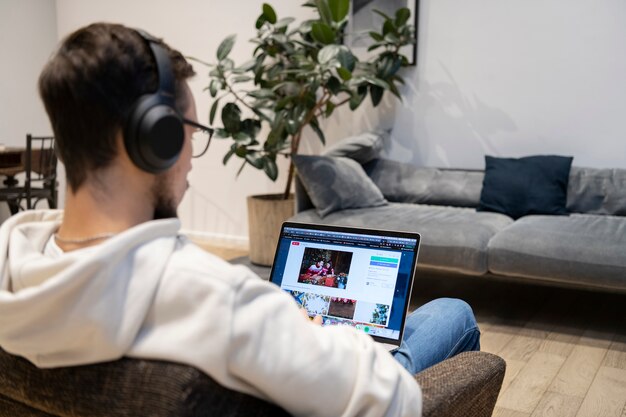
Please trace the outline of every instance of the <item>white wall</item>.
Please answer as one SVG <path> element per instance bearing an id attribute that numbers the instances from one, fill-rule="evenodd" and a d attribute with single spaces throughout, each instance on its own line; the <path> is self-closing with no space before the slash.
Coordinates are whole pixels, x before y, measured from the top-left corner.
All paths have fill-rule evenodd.
<path id="1" fill-rule="evenodd" d="M 51 0 L 0 0 L 0 144 L 7 146 L 25 146 L 27 132 L 37 135 L 50 135 L 52 131 L 46 113 L 37 93 L 37 80 L 41 69 L 52 52 L 57 42 L 55 2 Z M 5 203 L 0 205 L 0 220 L 7 218 L 10 214 Z"/>
<path id="2" fill-rule="evenodd" d="M 533 0 L 523 1 L 497 0 L 421 0 L 418 54 L 418 66 L 404 71 L 407 83 L 402 104 L 391 98 L 373 112 L 369 104 L 355 114 L 342 110 L 324 125 L 328 140 L 332 142 L 345 135 L 376 127 L 394 127 L 393 141 L 386 146 L 390 157 L 422 165 L 482 168 L 484 155 L 515 156 L 552 153 L 575 156 L 574 165 L 626 168 L 626 58 L 626 3 L 622 0 Z M 87 23 L 103 20 L 120 22 L 153 32 L 187 55 L 212 60 L 218 44 L 228 34 L 239 33 L 233 56 L 238 62 L 248 59 L 251 49 L 246 41 L 254 35 L 253 25 L 263 1 L 186 0 L 182 1 L 115 0 L 104 2 L 92 0 L 56 0 L 59 38 Z M 206 158 L 195 161 L 191 179 L 191 188 L 179 211 L 185 228 L 217 236 L 245 240 L 247 233 L 245 197 L 250 194 L 280 191 L 284 178 L 272 184 L 262 173 L 246 168 L 240 178 L 235 181 L 236 162 L 224 168 L 220 162 L 229 144 L 215 140 Z M 206 84 L 205 70 L 196 64 L 199 75 L 192 85 L 198 104 L 200 119 L 206 121 L 211 101 L 201 90 Z M 280 0 L 272 2 L 280 16 L 304 17 L 309 11 L 300 7 L 301 1 Z M 320 149 L 314 138 L 301 149 L 306 153 L 317 153 Z M 47 4 L 42 0 L 32 0 L 28 3 Z M 23 18 L 28 25 L 32 18 Z"/>
<path id="3" fill-rule="evenodd" d="M 418 67 L 405 73 L 412 80 L 406 91 L 406 100 L 389 119 L 395 125 L 393 146 L 390 152 L 393 157 L 422 165 L 483 168 L 485 154 L 516 157 L 533 154 L 561 154 L 574 156 L 574 165 L 582 166 L 626 168 L 626 2 L 622 0 L 536 0 L 522 1 L 478 0 L 469 2 L 457 0 L 421 0 Z"/>
<path id="4" fill-rule="evenodd" d="M 55 16 L 55 4 L 53 0 L 0 0 L 0 50 L 2 55 L 0 67 L 0 143 L 13 146 L 25 146 L 26 133 L 45 135 L 52 133 L 44 108 L 39 99 L 37 88 L 37 79 L 42 68 L 57 43 L 57 34 Z"/>

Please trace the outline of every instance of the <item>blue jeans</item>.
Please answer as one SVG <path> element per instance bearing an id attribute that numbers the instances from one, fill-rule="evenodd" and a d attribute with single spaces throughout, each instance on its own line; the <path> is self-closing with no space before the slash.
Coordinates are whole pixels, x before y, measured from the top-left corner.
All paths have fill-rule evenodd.
<path id="1" fill-rule="evenodd" d="M 414 374 L 457 354 L 466 351 L 480 350 L 480 332 L 471 308 L 466 302 L 458 299 L 440 298 L 423 305 L 407 316 L 403 341 L 399 349 L 393 354 L 396 360 L 406 368 L 410 373 Z"/>

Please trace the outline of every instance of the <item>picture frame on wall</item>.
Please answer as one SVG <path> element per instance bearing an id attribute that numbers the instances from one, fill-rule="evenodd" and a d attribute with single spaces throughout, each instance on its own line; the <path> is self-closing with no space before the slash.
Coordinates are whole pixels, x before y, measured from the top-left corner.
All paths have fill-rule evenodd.
<path id="1" fill-rule="evenodd" d="M 401 53 L 406 56 L 411 66 L 417 64 L 417 40 L 419 9 L 419 0 L 351 0 L 351 4 L 350 17 L 346 32 L 345 41 L 359 60 L 366 60 L 374 55 L 376 51 L 370 52 L 366 50 L 373 42 L 372 38 L 368 35 L 371 30 L 380 31 L 383 23 L 383 17 L 373 11 L 378 10 L 389 16 L 395 16 L 395 11 L 403 7 L 407 7 L 411 13 L 411 20 L 415 29 L 416 43 L 401 48 Z"/>

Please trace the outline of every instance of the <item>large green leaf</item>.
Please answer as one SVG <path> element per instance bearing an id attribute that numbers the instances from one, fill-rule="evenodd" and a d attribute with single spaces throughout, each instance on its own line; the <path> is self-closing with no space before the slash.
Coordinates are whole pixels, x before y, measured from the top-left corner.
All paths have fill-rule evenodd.
<path id="1" fill-rule="evenodd" d="M 255 141 L 256 136 L 261 127 L 261 121 L 254 119 L 248 118 L 243 120 L 241 124 L 241 131 L 246 133 L 251 139 L 253 139 L 251 143 Z"/>
<path id="2" fill-rule="evenodd" d="M 354 95 L 353 93 L 349 101 L 349 106 L 351 110 L 356 110 L 354 109 L 358 108 L 365 98 L 367 94 L 365 93 L 355 93 Z"/>
<path id="3" fill-rule="evenodd" d="M 311 127 L 317 135 L 319 138 L 322 144 L 325 145 L 325 137 L 319 125 L 318 121 L 316 117 L 314 117 L 311 121 L 310 123 Z"/>
<path id="4" fill-rule="evenodd" d="M 370 95 L 373 106 L 376 107 L 381 102 L 385 89 L 377 85 L 371 85 L 370 88 Z"/>
<path id="5" fill-rule="evenodd" d="M 214 79 L 213 78 L 210 82 L 209 87 L 208 86 L 210 93 L 211 97 L 215 97 L 217 93 L 218 87 L 218 81 Z"/>
<path id="6" fill-rule="evenodd" d="M 401 101 L 402 101 L 402 98 L 398 89 L 396 85 L 392 82 L 389 83 L 389 88 L 392 93 Z"/>
<path id="7" fill-rule="evenodd" d="M 276 162 L 272 159 L 266 156 L 264 160 L 264 165 L 263 167 L 264 171 L 269 178 L 273 181 L 277 180 L 278 174 L 278 168 Z"/>
<path id="8" fill-rule="evenodd" d="M 336 107 L 336 106 L 332 101 L 328 101 L 326 104 L 326 108 L 324 112 L 324 117 L 327 118 L 331 115 Z"/>
<path id="9" fill-rule="evenodd" d="M 332 44 L 331 45 L 327 45 L 322 48 L 318 53 L 318 62 L 321 64 L 325 64 L 327 63 L 338 55 L 340 51 L 340 46 Z"/>
<path id="10" fill-rule="evenodd" d="M 333 76 L 328 79 L 328 80 L 326 84 L 327 88 L 331 91 L 333 95 L 337 95 L 341 90 L 342 85 L 338 78 Z"/>
<path id="11" fill-rule="evenodd" d="M 263 13 L 257 19 L 255 23 L 255 27 L 256 29 L 260 29 L 267 20 Z"/>
<path id="12" fill-rule="evenodd" d="M 292 96 L 288 96 L 279 100 L 274 108 L 277 111 L 284 109 L 287 105 L 293 102 L 297 97 Z"/>
<path id="13" fill-rule="evenodd" d="M 274 98 L 275 96 L 274 92 L 268 89 L 257 89 L 259 90 L 255 90 L 248 92 L 248 95 L 252 97 L 257 99 L 270 98 Z"/>
<path id="14" fill-rule="evenodd" d="M 372 39 L 379 42 L 382 41 L 383 41 L 384 37 L 379 33 L 374 31 L 370 31 L 369 34 Z"/>
<path id="15" fill-rule="evenodd" d="M 368 75 L 363 76 L 363 78 L 368 82 L 373 85 L 383 89 L 388 89 L 388 83 L 374 76 Z"/>
<path id="16" fill-rule="evenodd" d="M 372 51 L 381 47 L 385 46 L 385 43 L 383 42 L 377 42 L 371 45 L 367 48 L 367 51 Z"/>
<path id="17" fill-rule="evenodd" d="M 231 147 L 231 148 L 224 157 L 222 163 L 223 161 L 223 165 L 226 165 L 228 161 L 232 156 L 235 152 L 235 148 L 236 146 L 234 143 Z"/>
<path id="18" fill-rule="evenodd" d="M 229 132 L 222 128 L 216 128 L 215 130 L 214 137 L 222 139 L 223 138 L 227 138 L 231 136 L 229 133 Z"/>
<path id="19" fill-rule="evenodd" d="M 296 120 L 288 119 L 286 122 L 286 126 L 287 132 L 291 135 L 292 135 L 296 134 L 300 126 L 300 125 Z"/>
<path id="20" fill-rule="evenodd" d="M 236 35 L 234 34 L 233 34 L 224 39 L 220 44 L 217 50 L 217 57 L 220 61 L 226 58 L 232 49 L 234 45 L 236 39 Z"/>
<path id="21" fill-rule="evenodd" d="M 235 154 L 239 157 L 244 158 L 247 153 L 247 149 L 246 146 L 236 144 L 235 150 Z"/>
<path id="22" fill-rule="evenodd" d="M 334 43 L 335 39 L 334 33 L 330 26 L 322 22 L 316 22 L 312 24 L 312 29 L 311 33 L 314 39 L 319 42 L 323 44 L 328 45 Z"/>
<path id="23" fill-rule="evenodd" d="M 269 23 L 273 24 L 277 22 L 277 17 L 275 12 L 272 6 L 266 3 L 263 3 L 262 7 L 263 15 Z"/>
<path id="24" fill-rule="evenodd" d="M 349 12 L 350 4 L 350 0 L 328 0 L 329 9 L 333 20 L 338 23 L 344 20 Z"/>
<path id="25" fill-rule="evenodd" d="M 222 122 L 224 127 L 227 131 L 231 133 L 235 133 L 239 131 L 241 123 L 241 111 L 237 105 L 233 103 L 228 103 L 223 107 L 222 112 Z"/>
<path id="26" fill-rule="evenodd" d="M 401 8 L 397 10 L 395 14 L 396 16 L 395 22 L 395 26 L 398 27 L 403 26 L 408 20 L 410 16 L 410 11 L 409 9 L 405 7 L 406 8 Z"/>
<path id="27" fill-rule="evenodd" d="M 232 82 L 234 83 L 247 82 L 253 80 L 253 78 L 247 75 L 240 75 L 233 77 Z"/>
<path id="28" fill-rule="evenodd" d="M 262 169 L 263 168 L 265 164 L 264 157 L 262 153 L 257 151 L 251 151 L 245 155 L 245 160 L 253 166 L 258 169 Z"/>
<path id="29" fill-rule="evenodd" d="M 356 58 L 348 48 L 342 45 L 339 50 L 337 57 L 342 67 L 346 69 L 351 72 L 354 70 L 356 63 Z"/>
<path id="30" fill-rule="evenodd" d="M 385 35 L 386 37 L 387 34 L 395 32 L 396 29 L 392 20 L 386 20 L 383 25 L 383 35 Z"/>
<path id="31" fill-rule="evenodd" d="M 315 3 L 322 21 L 330 25 L 333 19 L 332 18 L 332 14 L 330 8 L 328 4 L 328 0 L 315 0 Z"/>
<path id="32" fill-rule="evenodd" d="M 209 121 L 210 124 L 212 125 L 214 121 L 219 102 L 219 99 L 218 99 L 213 102 L 213 103 L 210 110 Z"/>
<path id="33" fill-rule="evenodd" d="M 352 73 L 348 70 L 342 67 L 338 68 L 337 69 L 338 75 L 345 81 L 350 80 L 352 77 Z"/>
<path id="34" fill-rule="evenodd" d="M 392 20 L 392 18 L 383 12 L 377 9 L 373 9 L 373 12 L 381 16 L 386 20 Z"/>
<path id="35" fill-rule="evenodd" d="M 253 138 L 252 138 L 245 132 L 241 131 L 236 133 L 232 135 L 233 139 L 236 141 L 237 145 L 246 146 L 246 147 L 252 145 L 254 142 Z"/>

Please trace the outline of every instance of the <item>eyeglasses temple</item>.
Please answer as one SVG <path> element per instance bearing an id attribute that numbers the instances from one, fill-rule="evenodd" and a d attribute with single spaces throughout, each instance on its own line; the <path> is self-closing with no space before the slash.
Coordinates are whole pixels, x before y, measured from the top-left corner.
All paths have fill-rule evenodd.
<path id="1" fill-rule="evenodd" d="M 211 135 L 213 135 L 214 131 L 214 129 L 209 127 L 190 120 L 185 118 L 182 119 L 184 123 L 192 126 L 205 131 L 209 133 Z"/>

